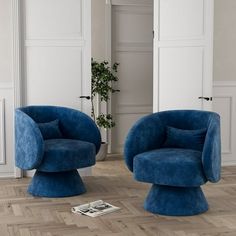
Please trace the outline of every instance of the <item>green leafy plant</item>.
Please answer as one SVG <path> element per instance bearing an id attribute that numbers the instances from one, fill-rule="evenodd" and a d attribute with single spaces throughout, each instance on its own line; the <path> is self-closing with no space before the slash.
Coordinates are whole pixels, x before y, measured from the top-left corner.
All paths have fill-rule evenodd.
<path id="1" fill-rule="evenodd" d="M 114 63 L 111 67 L 109 67 L 109 63 L 106 61 L 98 62 L 92 59 L 91 63 L 92 69 L 92 82 L 91 95 L 92 109 L 91 116 L 98 126 L 98 127 L 107 129 L 115 126 L 115 123 L 111 114 L 102 114 L 104 113 L 97 115 L 95 112 L 95 104 L 94 106 L 95 101 L 94 101 L 96 96 L 98 96 L 99 102 L 108 102 L 112 93 L 118 92 L 121 90 L 114 89 L 114 83 L 118 81 L 118 77 L 116 75 L 118 68 L 119 64 L 118 63 Z"/>

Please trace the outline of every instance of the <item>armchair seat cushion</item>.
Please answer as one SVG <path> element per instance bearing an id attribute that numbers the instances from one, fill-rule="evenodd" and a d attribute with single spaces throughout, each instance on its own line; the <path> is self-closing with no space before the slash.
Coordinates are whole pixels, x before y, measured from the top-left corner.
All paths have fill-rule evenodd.
<path id="1" fill-rule="evenodd" d="M 48 172 L 54 172 L 67 171 L 80 168 L 91 166 L 95 164 L 96 148 L 94 144 L 87 142 L 78 140 L 66 139 L 50 139 L 44 141 L 44 155 L 43 160 L 41 164 L 38 168 L 39 171 Z"/>
<path id="2" fill-rule="evenodd" d="M 135 179 L 139 181 L 163 185 L 182 187 L 192 187 L 199 186 L 207 182 L 203 169 L 202 162 L 202 152 L 194 150 L 189 149 L 173 148 L 163 148 L 159 149 L 153 150 L 139 154 L 134 157 L 134 173 Z"/>

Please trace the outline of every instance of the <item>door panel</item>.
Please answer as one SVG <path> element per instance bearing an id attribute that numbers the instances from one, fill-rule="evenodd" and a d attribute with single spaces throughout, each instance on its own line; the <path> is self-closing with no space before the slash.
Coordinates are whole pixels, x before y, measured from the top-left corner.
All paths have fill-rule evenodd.
<path id="1" fill-rule="evenodd" d="M 154 62 L 153 97 L 154 111 L 158 111 L 172 109 L 197 109 L 212 110 L 212 101 L 199 100 L 199 97 L 212 97 L 213 39 L 213 16 L 214 4 L 213 0 L 159 0 L 154 2 L 154 29 L 155 33 L 154 44 Z"/>
<path id="2" fill-rule="evenodd" d="M 113 26 L 115 29 L 117 38 L 113 39 L 117 42 L 122 43 L 127 43 L 129 42 L 133 44 L 134 43 L 152 43 L 152 32 L 150 22 L 154 21 L 153 20 L 152 10 L 149 6 L 131 6 L 127 5 L 127 7 L 124 2 L 123 4 L 125 5 L 117 6 L 113 5 Z"/>
<path id="3" fill-rule="evenodd" d="M 202 37 L 204 32 L 204 0 L 160 0 L 160 39 L 163 40 L 187 39 L 191 38 Z"/>
<path id="4" fill-rule="evenodd" d="M 119 73 L 118 75 L 120 80 L 117 86 L 121 91 L 113 96 L 114 102 L 117 106 L 124 106 L 128 104 L 133 105 L 137 105 L 144 106 L 149 104 L 151 107 L 152 101 L 152 85 L 151 81 L 152 75 L 152 65 L 153 61 L 152 56 L 152 52 L 142 52 L 132 51 L 128 52 L 116 51 L 115 58 L 120 64 Z"/>
<path id="5" fill-rule="evenodd" d="M 81 48 L 75 47 L 45 47 L 29 47 L 27 50 L 27 59 L 28 61 L 26 70 L 27 74 L 27 102 L 37 104 L 57 104 L 63 106 L 71 106 L 77 108 L 80 101 L 77 99 L 78 95 L 82 93 L 81 82 L 78 78 L 82 78 L 82 52 Z M 40 88 L 44 90 L 38 89 Z"/>
<path id="6" fill-rule="evenodd" d="M 83 37 L 82 33 L 82 21 L 83 23 L 82 14 L 82 4 L 83 0 L 39 0 L 25 0 L 26 38 L 27 39 L 38 39 L 53 38 L 51 39 L 59 38 L 70 39 Z"/>
<path id="7" fill-rule="evenodd" d="M 169 110 L 177 108 L 182 109 L 189 109 L 193 108 L 200 109 L 202 108 L 202 101 L 196 98 L 202 95 L 202 90 L 203 60 L 203 49 L 200 47 L 186 47 L 182 48 L 160 48 L 159 64 L 160 86 L 160 92 L 159 96 L 160 100 L 160 110 Z M 172 87 L 171 93 L 167 91 Z M 180 83 L 179 78 L 182 78 Z"/>

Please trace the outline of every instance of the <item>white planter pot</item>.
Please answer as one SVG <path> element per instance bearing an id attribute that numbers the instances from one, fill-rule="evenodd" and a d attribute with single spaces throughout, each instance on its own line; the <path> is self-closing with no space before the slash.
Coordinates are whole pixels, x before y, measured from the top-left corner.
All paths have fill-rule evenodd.
<path id="1" fill-rule="evenodd" d="M 102 141 L 100 149 L 96 156 L 96 161 L 104 161 L 106 159 L 107 155 L 108 147 L 108 143 L 103 143 Z"/>

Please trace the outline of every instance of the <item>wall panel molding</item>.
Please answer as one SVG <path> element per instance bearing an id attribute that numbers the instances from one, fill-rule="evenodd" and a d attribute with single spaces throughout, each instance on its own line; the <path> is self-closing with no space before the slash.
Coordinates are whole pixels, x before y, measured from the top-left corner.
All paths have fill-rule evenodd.
<path id="1" fill-rule="evenodd" d="M 0 82 L 0 90 L 11 89 L 15 88 L 14 87 L 14 84 L 11 82 Z"/>
<path id="2" fill-rule="evenodd" d="M 236 80 L 234 81 L 222 81 L 224 80 L 220 81 L 221 80 L 217 81 L 214 81 L 213 85 L 215 88 L 218 87 L 226 87 L 224 88 L 229 87 L 236 87 Z"/>
<path id="3" fill-rule="evenodd" d="M 85 40 L 81 39 L 75 40 L 53 39 L 55 40 L 41 39 L 35 39 L 33 40 L 25 40 L 25 47 L 83 47 L 85 44 Z"/>
<path id="4" fill-rule="evenodd" d="M 138 5 L 133 5 L 131 9 L 131 7 L 127 5 L 122 5 L 124 6 L 116 6 L 114 12 L 115 13 L 121 14 L 125 14 L 129 16 L 134 15 L 142 16 L 143 15 L 149 15 L 153 13 L 153 11 L 148 5 L 147 7 L 143 6 L 142 7 Z"/>
<path id="5" fill-rule="evenodd" d="M 123 115 L 128 114 L 147 114 L 152 112 L 152 104 L 118 104 L 116 107 L 115 114 Z"/>
<path id="6" fill-rule="evenodd" d="M 219 113 L 221 117 L 222 150 L 222 165 L 236 165 L 236 148 L 234 144 L 236 141 L 236 85 L 236 81 L 214 81 L 213 86 L 213 111 Z"/>
<path id="7" fill-rule="evenodd" d="M 214 96 L 215 107 L 219 106 L 218 107 L 218 113 L 221 113 L 221 122 L 223 126 L 223 129 L 227 128 L 226 132 L 226 136 L 224 137 L 225 136 L 221 137 L 228 140 L 227 145 L 223 145 L 222 146 L 222 154 L 232 154 L 232 130 L 233 126 L 232 123 L 232 119 L 233 97 L 231 96 Z M 224 144 L 226 140 L 222 140 Z"/>
<path id="8" fill-rule="evenodd" d="M 126 5 L 127 6 L 152 6 L 153 4 L 153 0 L 144 0 L 146 1 L 140 0 L 106 0 L 106 4 L 108 4 L 120 6 Z"/>
<path id="9" fill-rule="evenodd" d="M 117 42 L 115 46 L 114 45 L 114 50 L 117 52 L 137 52 L 152 53 L 153 51 L 152 43 L 145 43 L 139 42 L 141 43 L 133 42 Z"/>
<path id="10" fill-rule="evenodd" d="M 0 98 L 0 165 L 5 165 L 6 163 L 6 154 L 5 145 L 6 141 L 5 130 L 5 100 L 4 98 Z"/>

